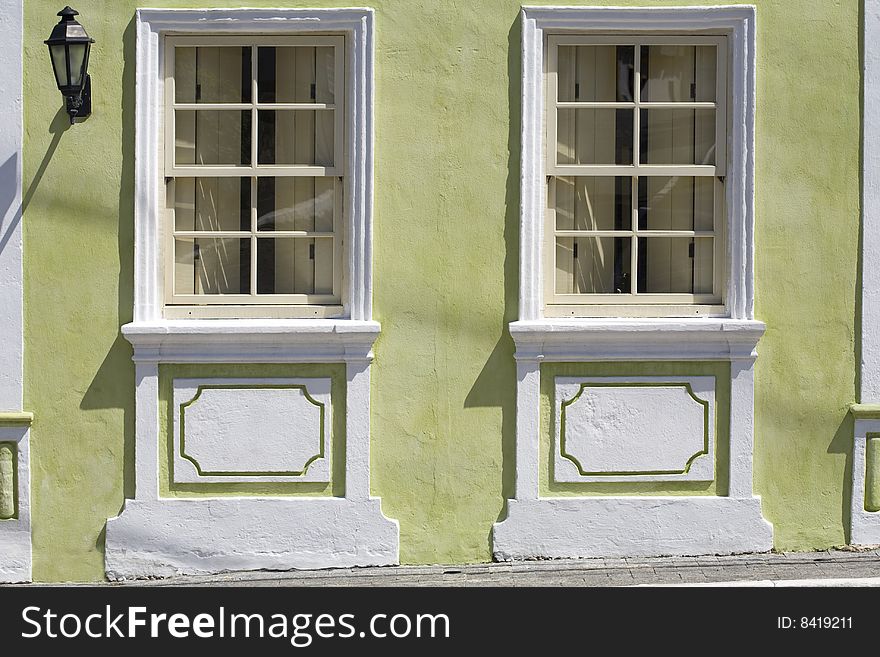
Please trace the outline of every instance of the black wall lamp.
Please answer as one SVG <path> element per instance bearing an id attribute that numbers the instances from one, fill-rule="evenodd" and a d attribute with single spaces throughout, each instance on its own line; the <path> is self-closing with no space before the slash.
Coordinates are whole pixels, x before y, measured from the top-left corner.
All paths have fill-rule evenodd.
<path id="1" fill-rule="evenodd" d="M 90 77 L 87 72 L 91 45 L 94 41 L 74 18 L 79 13 L 67 5 L 58 15 L 61 19 L 45 42 L 48 46 L 51 60 L 58 88 L 66 99 L 66 110 L 70 117 L 70 123 L 74 125 L 75 119 L 88 117 L 91 113 L 91 92 Z"/>

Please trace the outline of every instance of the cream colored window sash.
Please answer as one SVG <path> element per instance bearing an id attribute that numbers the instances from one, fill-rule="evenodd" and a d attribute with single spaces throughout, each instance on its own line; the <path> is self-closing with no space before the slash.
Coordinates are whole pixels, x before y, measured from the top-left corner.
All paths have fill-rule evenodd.
<path id="1" fill-rule="evenodd" d="M 722 314 L 725 271 L 724 186 L 727 125 L 727 58 L 725 36 L 610 36 L 552 35 L 547 38 L 546 77 L 546 138 L 547 208 L 545 214 L 545 315 L 550 316 L 593 315 L 667 315 Z M 692 76 L 665 76 L 663 69 L 675 67 L 675 46 L 694 48 Z M 650 207 L 666 205 L 667 231 L 645 226 L 648 190 L 654 190 Z M 642 90 L 642 49 L 650 48 L 651 63 L 661 70 Z M 617 45 L 632 48 L 631 80 L 621 66 Z M 694 221 L 711 211 L 711 222 L 685 228 L 677 223 L 690 213 Z M 615 142 L 621 122 L 633 121 L 630 136 L 623 132 L 623 150 Z M 697 160 L 701 120 L 708 157 Z M 642 118 L 651 134 L 648 152 L 643 156 Z M 598 193 L 602 182 L 615 193 Z M 614 204 L 622 205 L 628 194 L 628 207 L 623 211 Z M 714 125 L 705 121 L 714 111 Z M 690 135 L 685 129 L 689 112 Z M 657 183 L 678 180 L 676 185 Z M 714 90 L 707 82 L 714 76 Z M 675 197 L 682 210 L 674 208 Z"/>
<path id="2" fill-rule="evenodd" d="M 166 316 L 236 317 L 241 316 L 334 316 L 342 313 L 345 151 L 344 36 L 251 37 L 237 36 L 166 37 L 164 155 L 166 206 L 164 247 Z M 259 57 L 274 47 L 274 97 L 260 96 Z M 250 71 L 242 71 L 240 86 L 234 69 L 247 66 L 242 48 L 250 52 Z M 198 81 L 195 67 L 183 58 L 201 57 Z"/>

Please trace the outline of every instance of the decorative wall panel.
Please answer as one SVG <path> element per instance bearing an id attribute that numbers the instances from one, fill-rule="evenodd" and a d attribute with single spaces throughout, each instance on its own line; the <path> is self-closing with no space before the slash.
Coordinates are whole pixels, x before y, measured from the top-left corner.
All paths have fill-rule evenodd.
<path id="1" fill-rule="evenodd" d="M 625 378 L 605 377 L 581 378 L 559 377 L 555 383 L 555 420 L 554 479 L 559 482 L 624 481 L 712 481 L 714 477 L 715 412 L 715 382 L 713 377 L 635 377 Z"/>
<path id="2" fill-rule="evenodd" d="M 173 479 L 177 483 L 258 481 L 267 482 L 294 481 L 328 482 L 330 473 L 331 408 L 329 379 L 175 379 L 173 408 L 174 446 Z"/>

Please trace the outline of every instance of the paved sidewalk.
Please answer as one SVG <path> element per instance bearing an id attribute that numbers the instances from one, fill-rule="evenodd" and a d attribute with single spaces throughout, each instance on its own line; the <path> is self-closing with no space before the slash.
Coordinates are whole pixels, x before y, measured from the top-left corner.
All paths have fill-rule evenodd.
<path id="1" fill-rule="evenodd" d="M 199 577 L 193 576 L 124 583 L 145 586 L 233 586 L 256 587 L 299 586 L 381 586 L 398 587 L 431 586 L 465 587 L 470 586 L 574 586 L 703 585 L 712 584 L 766 586 L 880 586 L 880 549 L 856 551 L 845 549 L 804 553 L 771 553 L 725 556 L 527 561 L 456 566 L 410 566 L 276 572 L 262 571 Z"/>

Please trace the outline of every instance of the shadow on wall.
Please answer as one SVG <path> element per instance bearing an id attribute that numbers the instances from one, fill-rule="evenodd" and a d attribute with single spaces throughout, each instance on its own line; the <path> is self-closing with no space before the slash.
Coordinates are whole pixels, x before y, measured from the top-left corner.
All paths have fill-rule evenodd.
<path id="1" fill-rule="evenodd" d="M 49 127 L 49 133 L 53 135 L 52 140 L 27 190 L 23 195 L 22 208 L 22 215 L 25 213 L 29 205 L 58 146 L 63 135 L 70 127 L 69 117 L 63 108 L 59 108 Z"/>
<path id="2" fill-rule="evenodd" d="M 16 152 L 0 166 L 0 253 L 2 253 L 16 228 L 21 220 L 20 208 L 13 208 L 16 199 L 17 183 L 18 153 Z"/>
<path id="3" fill-rule="evenodd" d="M 134 206 L 135 118 L 135 70 L 136 40 L 135 19 L 131 18 L 122 36 L 123 72 L 121 84 L 122 98 L 122 134 L 121 153 L 122 167 L 119 192 L 117 238 L 119 261 L 117 308 L 118 326 L 133 321 Z M 134 399 L 134 369 L 131 347 L 119 332 L 87 390 L 80 404 L 81 410 L 119 409 L 123 411 L 123 498 L 133 498 L 135 490 Z M 104 549 L 104 531 L 95 542 L 102 554 Z"/>
<path id="4" fill-rule="evenodd" d="M 844 420 L 839 426 L 827 450 L 827 454 L 844 454 L 846 458 L 843 476 L 841 502 L 841 515 L 846 545 L 851 543 L 851 506 L 853 474 L 853 449 L 854 422 L 851 413 L 846 413 Z"/>
<path id="5" fill-rule="evenodd" d="M 499 339 L 465 399 L 465 408 L 499 407 L 502 414 L 502 470 L 501 493 L 504 501 L 497 517 L 499 523 L 507 514 L 506 500 L 514 496 L 515 488 L 516 394 L 516 366 L 514 358 L 515 347 L 508 330 L 508 323 L 518 319 L 519 283 L 519 219 L 520 197 L 521 99 L 521 20 L 518 15 L 508 34 L 508 99 L 509 113 L 508 156 L 508 172 L 505 196 L 504 236 L 505 254 L 503 267 L 504 285 L 504 310 Z M 488 535 L 489 554 L 494 554 L 491 528 Z"/>

